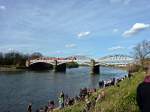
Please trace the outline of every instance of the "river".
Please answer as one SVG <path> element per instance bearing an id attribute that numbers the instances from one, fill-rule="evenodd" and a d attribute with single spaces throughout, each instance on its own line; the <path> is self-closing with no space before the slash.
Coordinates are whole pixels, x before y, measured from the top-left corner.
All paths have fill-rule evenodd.
<path id="1" fill-rule="evenodd" d="M 57 102 L 57 98 L 61 90 L 63 90 L 65 94 L 69 94 L 67 95 L 72 96 L 78 95 L 80 88 L 87 87 L 98 87 L 98 81 L 103 79 L 107 80 L 114 77 L 121 77 L 127 75 L 127 72 L 122 70 L 110 68 L 102 67 L 100 69 L 101 72 L 100 75 L 96 75 L 94 76 L 89 74 L 90 68 L 88 67 L 81 67 L 77 68 L 67 69 L 66 73 L 55 73 L 52 71 L 38 72 L 32 71 L 12 72 L 0 72 L 0 112 L 26 112 L 27 105 L 28 105 L 31 101 L 33 106 L 33 110 L 37 109 L 38 107 L 43 106 L 50 100 L 55 100 L 53 101 Z"/>

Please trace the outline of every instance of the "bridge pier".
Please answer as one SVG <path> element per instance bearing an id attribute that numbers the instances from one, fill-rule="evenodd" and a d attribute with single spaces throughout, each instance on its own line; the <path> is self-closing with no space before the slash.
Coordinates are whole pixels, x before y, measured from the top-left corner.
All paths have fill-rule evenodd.
<path id="1" fill-rule="evenodd" d="M 59 65 L 56 59 L 55 61 L 55 65 L 54 63 L 53 68 L 54 72 L 66 72 L 66 63 L 60 64 Z"/>
<path id="2" fill-rule="evenodd" d="M 100 72 L 100 65 L 96 65 L 96 64 L 95 60 L 91 60 L 91 72 L 89 73 L 94 74 L 99 74 Z"/>
<path id="3" fill-rule="evenodd" d="M 100 67 L 99 69 L 100 65 L 96 65 L 98 66 L 92 66 L 91 69 L 91 74 L 99 74 L 100 72 Z"/>

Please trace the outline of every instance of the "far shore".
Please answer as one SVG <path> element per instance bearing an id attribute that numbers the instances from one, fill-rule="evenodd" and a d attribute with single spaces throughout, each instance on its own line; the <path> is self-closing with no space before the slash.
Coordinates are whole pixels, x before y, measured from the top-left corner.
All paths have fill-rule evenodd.
<path id="1" fill-rule="evenodd" d="M 8 65 L 4 66 L 0 66 L 0 72 L 15 72 L 28 70 L 29 69 L 24 66 L 22 67 L 17 67 L 13 65 L 9 66 Z M 127 67 L 117 67 L 111 66 L 107 66 L 105 67 L 118 68 L 123 70 L 127 70 Z M 84 67 L 84 65 L 80 65 L 78 66 L 68 67 L 66 67 L 70 69 L 71 68 Z"/>
<path id="2" fill-rule="evenodd" d="M 18 67 L 12 66 L 6 66 L 8 67 L 2 66 L 4 67 L 0 67 L 0 72 L 12 72 L 23 71 L 27 69 L 24 67 L 16 68 Z"/>

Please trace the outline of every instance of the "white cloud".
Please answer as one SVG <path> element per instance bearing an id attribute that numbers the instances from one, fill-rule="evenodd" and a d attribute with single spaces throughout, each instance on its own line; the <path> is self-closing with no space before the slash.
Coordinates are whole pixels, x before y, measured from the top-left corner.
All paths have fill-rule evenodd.
<path id="1" fill-rule="evenodd" d="M 76 47 L 76 44 L 66 44 L 65 47 L 68 48 L 72 48 Z"/>
<path id="2" fill-rule="evenodd" d="M 119 31 L 118 29 L 113 29 L 114 34 L 115 33 Z"/>
<path id="3" fill-rule="evenodd" d="M 88 32 L 81 32 L 76 35 L 80 38 L 84 38 L 90 34 L 92 32 L 86 31 Z"/>
<path id="4" fill-rule="evenodd" d="M 120 46 L 113 46 L 115 47 L 108 48 L 108 50 L 113 51 L 124 49 L 126 49 L 124 47 Z"/>
<path id="5" fill-rule="evenodd" d="M 5 10 L 7 8 L 3 5 L 0 5 L 0 10 Z"/>
<path id="6" fill-rule="evenodd" d="M 135 34 L 136 34 L 141 31 L 145 29 L 150 28 L 150 24 L 138 23 L 137 23 L 132 26 L 133 27 L 123 33 L 122 35 L 126 37 L 129 37 Z"/>

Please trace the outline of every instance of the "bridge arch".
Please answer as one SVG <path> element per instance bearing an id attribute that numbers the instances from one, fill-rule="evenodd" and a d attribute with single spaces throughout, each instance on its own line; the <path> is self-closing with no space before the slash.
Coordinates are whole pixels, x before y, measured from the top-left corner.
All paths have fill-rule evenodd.
<path id="1" fill-rule="evenodd" d="M 43 62 L 35 62 L 37 63 L 33 63 L 29 65 L 29 69 L 36 70 L 49 70 L 53 69 L 53 65 L 49 63 Z"/>

